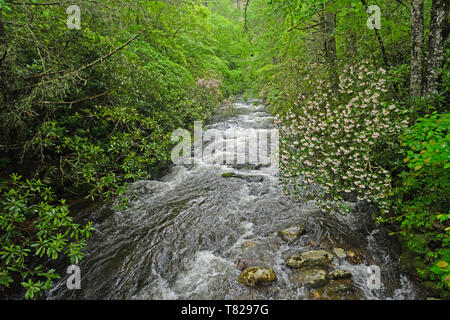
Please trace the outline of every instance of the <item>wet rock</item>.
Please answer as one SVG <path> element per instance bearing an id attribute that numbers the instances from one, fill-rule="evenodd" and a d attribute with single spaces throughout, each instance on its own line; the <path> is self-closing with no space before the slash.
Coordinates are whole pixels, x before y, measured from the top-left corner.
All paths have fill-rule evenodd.
<path id="1" fill-rule="evenodd" d="M 353 250 L 348 250 L 347 252 L 346 259 L 348 262 L 354 265 L 361 264 L 361 263 L 363 259 L 362 255 L 361 255 Z"/>
<path id="2" fill-rule="evenodd" d="M 332 262 L 333 256 L 332 254 L 325 250 L 313 250 L 302 253 L 293 255 L 287 260 L 286 265 L 291 268 L 297 268 L 317 266 L 326 265 Z"/>
<path id="3" fill-rule="evenodd" d="M 335 270 L 329 273 L 329 278 L 333 280 L 346 279 L 348 279 L 352 278 L 352 274 L 348 271 L 342 270 Z"/>
<path id="4" fill-rule="evenodd" d="M 264 177 L 262 176 L 244 176 L 241 178 L 249 182 L 262 182 L 264 181 Z"/>
<path id="5" fill-rule="evenodd" d="M 251 287 L 262 285 L 268 285 L 276 280 L 276 276 L 275 271 L 271 268 L 269 268 L 258 266 L 254 267 L 251 267 L 244 270 L 242 272 L 238 279 L 238 282 L 243 285 Z"/>
<path id="6" fill-rule="evenodd" d="M 342 259 L 346 257 L 346 253 L 344 249 L 340 248 L 335 248 L 334 247 L 333 252 L 338 258 Z"/>
<path id="7" fill-rule="evenodd" d="M 334 280 L 330 282 L 326 287 L 323 293 L 324 298 L 334 300 L 358 300 L 362 298 L 362 293 L 360 289 L 356 288 L 352 280 L 353 279 L 343 279 L 339 280 Z"/>
<path id="8" fill-rule="evenodd" d="M 249 182 L 261 182 L 265 179 L 264 178 L 263 176 L 251 175 L 243 175 L 230 172 L 227 172 L 220 175 L 224 178 L 236 178 L 245 180 Z"/>
<path id="9" fill-rule="evenodd" d="M 302 226 L 292 226 L 292 227 L 282 230 L 279 231 L 278 234 L 282 239 L 283 241 L 287 242 L 291 242 L 297 239 L 297 238 L 305 233 L 305 228 Z"/>
<path id="10" fill-rule="evenodd" d="M 114 210 L 110 209 L 112 208 L 104 207 L 93 214 L 92 219 L 95 223 L 102 223 L 109 217 L 114 214 Z"/>
<path id="11" fill-rule="evenodd" d="M 231 167 L 238 170 L 246 169 L 251 170 L 258 170 L 265 166 L 266 165 L 258 164 L 235 164 Z"/>
<path id="12" fill-rule="evenodd" d="M 318 288 L 323 286 L 327 283 L 328 279 L 327 271 L 321 268 L 310 268 L 308 269 L 303 269 L 294 271 L 293 276 L 293 282 L 297 284 L 300 288 L 304 286 L 308 288 Z"/>

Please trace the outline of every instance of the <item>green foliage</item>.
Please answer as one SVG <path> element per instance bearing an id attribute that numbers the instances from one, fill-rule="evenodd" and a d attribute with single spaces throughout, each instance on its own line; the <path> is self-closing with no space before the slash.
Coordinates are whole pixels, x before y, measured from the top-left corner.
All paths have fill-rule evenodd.
<path id="1" fill-rule="evenodd" d="M 60 277 L 55 271 L 44 266 L 45 258 L 55 260 L 61 256 L 69 258 L 70 262 L 76 264 L 83 258 L 83 250 L 86 246 L 86 241 L 91 235 L 93 228 L 91 223 L 82 226 L 74 222 L 63 199 L 58 204 L 53 193 L 50 188 L 38 180 L 24 180 L 18 175 L 12 174 L 10 180 L 3 182 L 0 186 L 1 201 L 0 206 L 0 292 L 19 281 L 26 290 L 25 298 L 32 298 L 41 294 L 52 287 L 52 281 Z"/>
<path id="2" fill-rule="evenodd" d="M 449 69 L 449 50 L 447 44 L 444 69 L 440 70 L 441 84 L 437 93 L 414 99 L 410 98 L 411 27 L 409 23 L 400 23 L 411 19 L 410 6 L 394 1 L 383 0 L 376 3 L 381 9 L 381 29 L 375 31 L 366 27 L 368 15 L 362 1 L 345 0 L 325 1 L 274 1 L 254 0 L 249 3 L 247 21 L 249 36 L 255 48 L 255 56 L 249 68 L 253 84 L 252 90 L 260 93 L 274 114 L 278 114 L 278 123 L 281 129 L 281 177 L 289 194 L 299 199 L 306 195 L 331 200 L 341 200 L 347 193 L 376 202 L 378 209 L 377 222 L 394 222 L 399 232 L 407 238 L 409 246 L 426 261 L 427 267 L 421 271 L 424 278 L 431 277 L 433 281 L 440 281 L 440 286 L 448 289 L 448 269 L 441 261 L 448 263 L 449 233 L 449 137 L 448 133 Z M 386 69 L 383 85 L 385 92 L 370 88 L 366 96 L 364 91 L 371 83 L 363 78 L 343 86 L 352 91 L 347 95 L 337 92 L 338 78 L 349 70 L 347 66 L 356 65 L 365 60 L 370 64 L 369 70 Z M 363 122 L 377 119 L 369 111 L 365 114 L 353 112 L 362 106 L 361 96 L 370 100 L 375 91 L 381 96 L 376 103 L 369 102 L 369 110 L 381 112 L 386 118 L 378 119 L 378 126 L 365 126 Z M 425 38 L 429 35 L 431 0 L 425 0 L 424 5 Z M 369 135 L 379 130 L 373 145 L 364 145 L 358 142 L 359 135 Z M 336 18 L 334 30 L 327 30 L 327 13 Z M 350 116 L 346 114 L 346 107 L 352 98 L 358 99 L 349 108 Z M 353 122 L 360 125 L 357 131 L 347 126 Z M 395 116 L 389 114 L 391 110 L 398 110 Z M 403 129 L 411 123 L 415 124 L 408 129 Z M 359 160 L 352 152 L 358 152 Z M 317 125 L 324 124 L 322 131 Z M 425 45 L 422 52 L 428 51 Z M 367 0 L 368 5 L 375 4 Z"/>
<path id="3" fill-rule="evenodd" d="M 432 115 L 427 115 L 423 118 L 419 118 L 414 125 L 403 134 L 402 145 L 408 148 L 407 156 L 404 160 L 408 167 L 417 170 L 427 166 L 441 166 L 445 169 L 450 168 L 449 158 L 450 154 L 450 136 L 448 133 L 450 126 L 450 114 L 439 114 L 434 111 Z"/>
<path id="4" fill-rule="evenodd" d="M 27 289 L 26 298 L 32 298 L 48 289 L 51 283 L 41 277 L 52 278 L 52 274 L 32 268 L 30 257 L 53 260 L 62 254 L 74 260 L 81 258 L 87 234 L 82 235 L 68 214 L 66 206 L 56 204 L 57 197 L 88 197 L 126 206 L 127 200 L 124 196 L 129 182 L 151 177 L 167 164 L 173 144 L 170 139 L 171 132 L 181 127 L 191 129 L 195 120 L 206 120 L 223 98 L 244 90 L 243 69 L 251 46 L 244 35 L 239 12 L 233 10 L 233 4 L 225 0 L 215 1 L 207 7 L 199 0 L 153 1 L 136 0 L 131 2 L 122 0 L 74 1 L 70 4 L 81 7 L 81 30 L 71 30 L 66 27 L 67 14 L 63 5 L 37 1 L 38 6 L 0 0 L 0 30 L 6 30 L 0 37 L 0 120 L 4 125 L 0 130 L 0 177 L 5 186 L 10 186 L 12 190 L 2 189 L 2 193 L 18 203 L 11 211 L 6 201 L 2 205 L 3 226 L 8 233 L 2 236 L 2 268 L 0 272 L 0 285 L 9 287 L 20 284 Z M 11 182 L 7 177 L 15 171 L 30 179 L 22 183 L 17 177 Z M 55 222 L 42 219 L 57 215 Z M 70 231 L 77 232 L 76 239 L 66 233 Z"/>
<path id="5" fill-rule="evenodd" d="M 399 174 L 400 181 L 394 191 L 397 198 L 395 205 L 397 214 L 391 220 L 400 223 L 400 233 L 407 238 L 409 247 L 422 256 L 427 262 L 432 280 L 439 280 L 442 288 L 449 288 L 450 280 L 450 271 L 448 267 L 439 267 L 438 263 L 442 266 L 450 262 L 450 207 L 448 201 L 450 196 L 449 143 L 449 135 L 450 119 L 449 114 L 439 114 L 435 112 L 417 120 L 414 125 L 407 129 L 401 136 L 401 142 L 407 156 L 404 160 L 410 170 L 406 170 Z"/>

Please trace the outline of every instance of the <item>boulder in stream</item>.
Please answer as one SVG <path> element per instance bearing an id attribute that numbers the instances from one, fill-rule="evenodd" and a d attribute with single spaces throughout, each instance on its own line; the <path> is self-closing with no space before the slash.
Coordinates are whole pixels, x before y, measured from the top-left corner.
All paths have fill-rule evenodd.
<path id="1" fill-rule="evenodd" d="M 276 276 L 275 271 L 271 268 L 264 267 L 260 266 L 253 267 L 247 268 L 243 270 L 238 279 L 239 283 L 249 287 L 264 285 L 268 285 L 276 280 Z"/>
<path id="2" fill-rule="evenodd" d="M 236 178 L 245 180 L 248 182 L 261 182 L 265 179 L 264 178 L 263 176 L 253 175 L 243 175 L 231 172 L 227 172 L 220 175 L 224 178 Z"/>
<path id="3" fill-rule="evenodd" d="M 344 279 L 348 279 L 352 278 L 352 274 L 348 271 L 344 270 L 335 270 L 329 273 L 329 278 L 333 280 Z"/>
<path id="4" fill-rule="evenodd" d="M 337 257 L 341 259 L 346 257 L 347 254 L 346 253 L 344 249 L 340 248 L 335 248 L 334 247 L 333 252 Z"/>
<path id="5" fill-rule="evenodd" d="M 308 288 L 318 288 L 324 286 L 328 281 L 328 275 L 326 270 L 321 268 L 308 268 L 304 269 L 296 270 L 293 273 L 293 282 L 297 284 L 300 288 L 304 286 Z"/>
<path id="6" fill-rule="evenodd" d="M 325 250 L 312 250 L 301 253 L 292 255 L 287 261 L 286 265 L 291 268 L 296 268 L 309 267 L 326 265 L 332 262 L 333 256 L 332 254 Z"/>
<path id="7" fill-rule="evenodd" d="M 287 242 L 291 242 L 297 239 L 297 238 L 305 233 L 305 228 L 302 226 L 292 226 L 292 227 L 285 229 L 279 231 L 278 234 L 282 239 L 283 241 Z"/>

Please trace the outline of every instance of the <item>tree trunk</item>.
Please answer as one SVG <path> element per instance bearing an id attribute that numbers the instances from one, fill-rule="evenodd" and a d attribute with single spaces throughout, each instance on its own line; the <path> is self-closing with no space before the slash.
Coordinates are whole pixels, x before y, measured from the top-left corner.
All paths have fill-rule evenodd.
<path id="1" fill-rule="evenodd" d="M 418 97 L 422 96 L 423 84 L 423 56 L 424 34 L 424 22 L 423 17 L 424 5 L 423 0 L 411 0 L 411 66 L 410 89 L 410 93 L 411 97 L 417 96 Z"/>
<path id="2" fill-rule="evenodd" d="M 449 4 L 448 0 L 433 0 L 431 11 L 430 32 L 428 49 L 427 66 L 427 74 L 425 94 L 431 94 L 438 90 L 439 74 L 439 69 L 443 68 L 445 45 L 448 33 L 448 24 Z"/>
<path id="3" fill-rule="evenodd" d="M 334 64 L 336 60 L 337 53 L 336 52 L 336 40 L 334 35 L 333 34 L 334 30 L 336 27 L 336 15 L 332 12 L 326 12 L 325 16 L 326 22 L 326 27 L 327 37 L 326 39 L 327 59 L 329 63 Z"/>
<path id="4" fill-rule="evenodd" d="M 336 61 L 337 57 L 336 44 L 336 39 L 333 33 L 336 27 L 336 16 L 334 12 L 330 11 L 326 11 L 325 14 L 326 37 L 324 43 L 325 41 L 325 51 L 326 59 L 329 65 L 330 75 L 330 80 L 333 86 L 336 88 L 338 87 L 338 78 L 336 70 Z"/>

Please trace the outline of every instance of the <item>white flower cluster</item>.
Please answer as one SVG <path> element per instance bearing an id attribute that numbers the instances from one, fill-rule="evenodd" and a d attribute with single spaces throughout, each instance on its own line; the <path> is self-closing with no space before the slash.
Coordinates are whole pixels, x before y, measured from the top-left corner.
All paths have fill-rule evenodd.
<path id="1" fill-rule="evenodd" d="M 314 89 L 312 93 L 301 93 L 294 104 L 295 109 L 283 115 L 278 114 L 276 119 L 280 132 L 280 177 L 285 186 L 284 192 L 300 199 L 318 199 L 322 209 L 332 212 L 343 206 L 336 206 L 343 198 L 344 193 L 351 193 L 357 196 L 359 200 L 365 199 L 370 202 L 375 202 L 382 211 L 388 210 L 387 194 L 391 186 L 390 173 L 375 162 L 374 157 L 375 148 L 380 145 L 392 143 L 398 133 L 406 127 L 408 122 L 399 108 L 393 104 L 381 102 L 381 98 L 388 90 L 384 77 L 386 70 L 370 71 L 366 62 L 359 66 L 347 68 L 339 78 L 338 90 L 320 80 L 308 79 L 307 86 Z"/>

